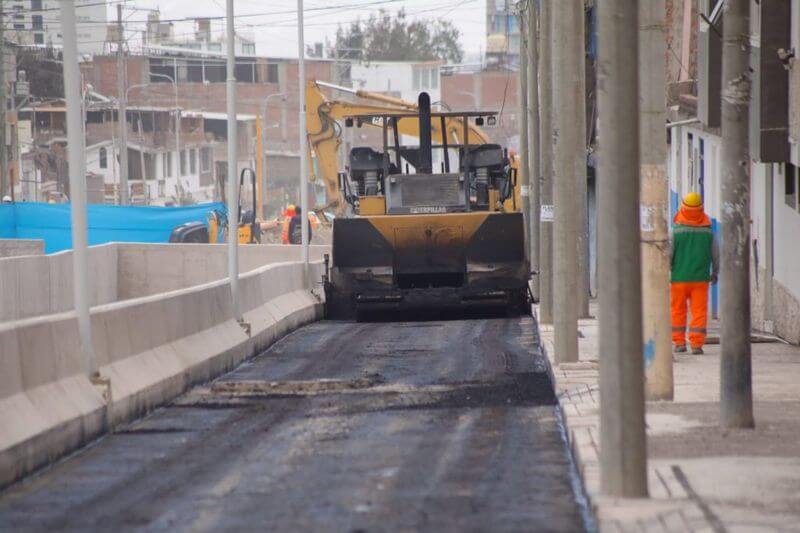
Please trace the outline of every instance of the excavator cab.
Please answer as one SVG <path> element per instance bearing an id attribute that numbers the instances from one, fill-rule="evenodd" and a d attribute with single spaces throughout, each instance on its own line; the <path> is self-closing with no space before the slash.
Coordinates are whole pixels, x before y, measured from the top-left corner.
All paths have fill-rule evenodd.
<path id="1" fill-rule="evenodd" d="M 503 308 L 515 314 L 529 312 L 528 281 L 530 277 L 529 264 L 524 249 L 524 226 L 522 214 L 516 209 L 516 172 L 505 150 L 498 144 L 470 144 L 470 124 L 496 117 L 494 112 L 432 112 L 428 93 L 421 93 L 418 103 L 418 112 L 398 111 L 365 114 L 349 117 L 348 124 L 369 122 L 382 128 L 382 151 L 367 147 L 354 147 L 349 154 L 349 173 L 339 176 L 341 192 L 356 216 L 334 219 L 331 272 L 326 284 L 328 315 L 335 318 L 368 318 L 371 311 L 479 307 Z M 433 145 L 431 136 L 432 124 L 438 120 L 444 132 L 446 120 L 459 119 L 464 126 L 458 143 L 449 143 L 446 135 L 440 143 Z M 401 141 L 401 121 L 414 121 L 419 131 L 419 146 L 404 146 Z"/>

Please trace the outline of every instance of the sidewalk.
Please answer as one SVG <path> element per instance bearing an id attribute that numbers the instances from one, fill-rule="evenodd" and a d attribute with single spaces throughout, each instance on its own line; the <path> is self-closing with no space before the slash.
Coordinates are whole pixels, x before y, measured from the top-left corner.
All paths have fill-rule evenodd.
<path id="1" fill-rule="evenodd" d="M 541 326 L 541 340 L 552 366 L 554 381 L 573 454 L 600 531 L 800 531 L 800 347 L 777 343 L 753 343 L 753 374 L 756 428 L 752 430 L 724 430 L 719 427 L 719 344 L 706 346 L 706 355 L 696 356 L 682 354 L 675 356 L 675 402 L 647 402 L 647 425 L 650 499 L 611 499 L 600 496 L 599 435 L 597 344 L 598 326 L 596 319 L 580 320 L 580 363 L 555 365 L 552 326 Z"/>

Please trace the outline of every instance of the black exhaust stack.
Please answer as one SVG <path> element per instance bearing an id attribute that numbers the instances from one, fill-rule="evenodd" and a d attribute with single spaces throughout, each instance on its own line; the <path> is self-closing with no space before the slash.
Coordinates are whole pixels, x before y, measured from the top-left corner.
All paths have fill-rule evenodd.
<path id="1" fill-rule="evenodd" d="M 417 168 L 417 173 L 422 174 L 432 174 L 432 144 L 431 121 L 431 106 L 430 97 L 427 92 L 423 92 L 418 96 L 419 122 L 419 137 L 420 141 L 419 152 L 419 168 Z"/>

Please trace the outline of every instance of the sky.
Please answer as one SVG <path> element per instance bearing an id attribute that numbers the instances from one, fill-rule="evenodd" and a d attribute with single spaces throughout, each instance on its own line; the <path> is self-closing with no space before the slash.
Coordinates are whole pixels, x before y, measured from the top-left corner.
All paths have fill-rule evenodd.
<path id="1" fill-rule="evenodd" d="M 338 26 L 346 24 L 360 17 L 365 19 L 382 8 L 392 12 L 404 8 L 409 18 L 450 20 L 461 32 L 461 43 L 468 57 L 479 54 L 485 42 L 485 0 L 305 0 L 305 41 L 307 45 L 333 39 Z M 296 0 L 235 0 L 236 30 L 256 39 L 257 54 L 282 57 L 297 57 Z M 187 17 L 220 16 L 225 14 L 225 0 L 126 0 L 124 15 L 131 27 L 143 29 L 148 10 L 159 9 L 162 19 L 175 19 Z M 192 22 L 176 22 L 175 35 L 189 35 L 193 28 Z M 212 28 L 220 32 L 224 30 L 224 20 L 212 21 Z M 109 7 L 109 20 L 116 19 L 116 5 Z"/>

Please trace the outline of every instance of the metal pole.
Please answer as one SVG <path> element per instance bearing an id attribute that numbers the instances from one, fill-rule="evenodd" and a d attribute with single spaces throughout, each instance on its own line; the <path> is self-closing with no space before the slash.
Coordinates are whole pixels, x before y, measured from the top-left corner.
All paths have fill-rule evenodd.
<path id="1" fill-rule="evenodd" d="M 639 144 L 638 33 L 630 30 L 638 27 L 638 0 L 603 0 L 599 5 L 598 95 L 600 147 L 598 181 L 604 185 L 599 191 L 599 244 L 599 309 L 601 490 L 605 497 L 647 497 L 647 472 L 642 348 L 640 235 L 639 226 Z"/>
<path id="2" fill-rule="evenodd" d="M 553 260 L 554 292 L 553 296 L 555 356 L 558 362 L 573 362 L 578 360 L 578 340 L 577 329 L 579 297 L 575 294 L 580 287 L 578 263 L 579 212 L 578 184 L 581 174 L 575 167 L 576 155 L 584 152 L 584 130 L 579 126 L 583 113 L 584 94 L 580 90 L 575 78 L 582 77 L 580 57 L 583 53 L 583 33 L 578 30 L 583 27 L 583 0 L 559 0 L 553 3 L 552 79 L 553 85 L 553 140 L 554 162 L 553 182 L 554 210 Z"/>
<path id="3" fill-rule="evenodd" d="M 262 138 L 262 186 L 261 188 L 262 204 L 266 202 L 267 179 L 267 145 L 266 141 L 267 137 L 267 116 L 269 100 L 274 97 L 280 97 L 285 100 L 287 94 L 283 93 L 275 93 L 267 96 L 264 103 L 261 138 Z M 267 216 L 263 211 L 259 216 L 264 217 Z"/>
<path id="4" fill-rule="evenodd" d="M 262 160 L 261 169 L 262 173 L 261 178 L 261 199 L 262 211 L 258 214 L 263 220 L 266 216 L 265 211 L 267 181 L 267 146 L 266 142 L 267 132 L 267 117 L 269 96 L 265 99 L 261 125 L 261 156 Z"/>
<path id="5" fill-rule="evenodd" d="M 304 35 L 303 0 L 297 0 L 298 20 L 299 93 L 299 138 L 300 172 L 299 177 L 300 201 L 302 212 L 301 222 L 302 234 L 302 261 L 304 265 L 304 281 L 308 283 L 309 246 L 308 205 L 307 159 L 308 155 L 307 145 L 305 88 Z"/>
<path id="6" fill-rule="evenodd" d="M 239 267 L 238 262 L 238 182 L 237 178 L 238 160 L 236 107 L 235 52 L 235 40 L 233 0 L 226 0 L 226 29 L 227 63 L 226 95 L 227 103 L 227 156 L 228 160 L 227 169 L 227 186 L 228 236 L 228 271 L 230 282 L 234 319 L 242 320 L 239 303 L 238 284 Z"/>
<path id="7" fill-rule="evenodd" d="M 528 117 L 528 75 L 527 48 L 525 39 L 520 39 L 520 45 L 518 83 L 518 94 L 520 110 L 519 114 L 520 118 L 519 167 L 520 195 L 524 224 L 524 246 L 526 257 L 530 258 L 531 245 L 530 224 L 530 189 L 529 185 L 531 181 L 529 160 L 530 152 Z M 518 16 L 521 35 L 525 35 L 525 8 L 523 4 Z"/>
<path id="8" fill-rule="evenodd" d="M 92 340 L 90 315 L 87 213 L 86 172 L 79 69 L 78 61 L 75 7 L 73 0 L 60 0 L 60 12 L 63 37 L 63 70 L 67 116 L 68 153 L 73 255 L 73 287 L 74 301 L 78 324 L 81 349 L 84 356 L 84 368 L 88 376 L 92 376 L 96 371 L 96 363 Z"/>
<path id="9" fill-rule="evenodd" d="M 124 33 L 122 21 L 122 4 L 117 4 L 117 73 L 118 95 L 118 110 L 120 169 L 120 180 L 119 191 L 120 205 L 127 205 L 129 201 L 128 178 L 128 162 L 127 131 L 126 92 L 125 88 L 127 76 L 124 51 Z"/>
<path id="10" fill-rule="evenodd" d="M 175 93 L 175 106 L 176 104 L 175 127 L 176 159 L 178 167 L 177 180 L 179 183 L 180 177 L 179 167 L 180 163 L 180 133 L 181 123 L 178 88 L 177 81 L 177 68 L 174 69 L 175 78 L 172 80 L 174 85 Z"/>
<path id="11" fill-rule="evenodd" d="M 541 0 L 540 28 L 540 51 L 539 72 L 541 92 L 540 97 L 540 111 L 541 167 L 542 179 L 540 193 L 540 214 L 538 215 L 540 222 L 539 275 L 539 321 L 544 324 L 553 324 L 553 218 L 553 151 L 552 74 L 552 0 Z"/>
<path id="12" fill-rule="evenodd" d="M 139 139 L 140 143 L 139 156 L 141 173 L 142 189 L 145 203 L 147 203 L 148 196 L 147 189 L 145 165 L 144 142 L 143 128 L 142 115 L 140 110 L 138 117 Z"/>
<path id="13" fill-rule="evenodd" d="M 6 122 L 7 100 L 7 88 L 5 72 L 6 68 L 4 30 L 4 16 L 3 1 L 0 0 L 0 190 L 0 198 L 12 194 L 8 191 L 14 187 L 11 183 L 8 165 L 6 145 Z"/>
<path id="14" fill-rule="evenodd" d="M 646 376 L 646 395 L 649 400 L 673 400 L 673 363 L 671 341 L 671 323 L 669 305 L 670 258 L 667 212 L 669 188 L 666 167 L 667 150 L 665 129 L 666 117 L 666 59 L 665 0 L 650 0 L 639 3 L 639 58 L 641 191 L 640 197 L 642 272 L 644 360 Z"/>
<path id="15" fill-rule="evenodd" d="M 750 0 L 727 0 L 723 16 L 722 103 L 722 189 L 721 326 L 721 425 L 725 427 L 754 428 L 752 389 L 750 332 L 751 328 L 750 303 L 750 279 L 749 174 L 750 164 L 748 135 L 749 121 L 748 114 L 752 79 L 749 68 L 749 32 Z"/>
<path id="16" fill-rule="evenodd" d="M 540 222 L 540 161 L 541 152 L 539 130 L 540 124 L 538 57 L 538 16 L 536 3 L 529 0 L 526 23 L 527 27 L 526 49 L 527 53 L 527 100 L 529 153 L 528 166 L 530 197 L 530 208 L 528 212 L 530 233 L 530 253 L 531 271 L 539 272 Z M 533 293 L 538 299 L 539 295 L 539 279 L 537 274 L 533 279 Z"/>

